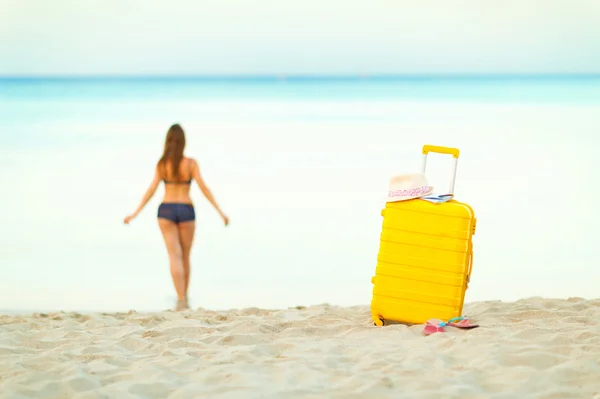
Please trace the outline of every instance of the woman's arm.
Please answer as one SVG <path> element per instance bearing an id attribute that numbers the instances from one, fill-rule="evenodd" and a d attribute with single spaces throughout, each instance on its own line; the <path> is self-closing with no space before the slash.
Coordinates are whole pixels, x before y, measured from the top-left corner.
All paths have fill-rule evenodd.
<path id="1" fill-rule="evenodd" d="M 224 221 L 227 226 L 230 220 L 224 214 L 218 205 L 212 193 L 204 181 L 200 173 L 199 167 L 196 161 L 192 159 L 192 176 L 198 185 L 198 186 L 204 195 L 217 211 Z"/>
<path id="2" fill-rule="evenodd" d="M 140 203 L 134 213 L 126 217 L 124 222 L 127 224 L 140 213 L 155 193 L 156 190 L 160 182 L 160 176 L 158 170 L 159 169 L 155 169 L 155 174 L 153 179 L 149 187 L 145 193 Z"/>

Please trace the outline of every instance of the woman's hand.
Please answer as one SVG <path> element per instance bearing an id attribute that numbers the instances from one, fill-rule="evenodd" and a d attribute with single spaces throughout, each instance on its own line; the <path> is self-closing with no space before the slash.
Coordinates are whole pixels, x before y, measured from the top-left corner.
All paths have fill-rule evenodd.
<path id="1" fill-rule="evenodd" d="M 225 215 L 222 213 L 220 214 L 224 222 L 225 226 L 228 226 L 229 222 L 229 218 Z"/>
<path id="2" fill-rule="evenodd" d="M 124 224 L 129 224 L 131 220 L 132 220 L 138 215 L 134 214 L 132 214 L 128 216 L 124 219 Z"/>

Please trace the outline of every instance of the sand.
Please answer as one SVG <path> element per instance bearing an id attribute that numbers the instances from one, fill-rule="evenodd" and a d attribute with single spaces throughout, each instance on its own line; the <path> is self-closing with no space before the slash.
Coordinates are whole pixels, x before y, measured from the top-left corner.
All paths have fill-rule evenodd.
<path id="1" fill-rule="evenodd" d="M 62 313 L 0 316 L 0 398 L 403 398 L 600 398 L 600 300 L 530 298 L 510 303 L 496 301 L 468 303 L 464 313 L 482 326 L 472 330 L 449 328 L 443 333 L 423 336 L 423 325 L 408 326 L 395 324 L 382 327 L 372 325 L 368 306 L 351 307 L 319 306 L 281 310 L 244 309 L 219 312 L 200 309 L 181 312 L 94 314 Z"/>

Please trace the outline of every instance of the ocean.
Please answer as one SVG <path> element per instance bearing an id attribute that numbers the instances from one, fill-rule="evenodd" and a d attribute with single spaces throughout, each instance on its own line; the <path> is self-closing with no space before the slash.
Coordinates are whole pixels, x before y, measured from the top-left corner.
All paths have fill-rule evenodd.
<path id="1" fill-rule="evenodd" d="M 148 311 L 172 308 L 175 298 L 165 250 L 155 215 L 163 194 L 162 186 L 137 219 L 125 227 L 122 219 L 135 209 L 149 184 L 169 125 L 180 122 L 187 133 L 186 154 L 198 159 L 205 180 L 232 223 L 226 228 L 196 186 L 192 192 L 197 212 L 197 228 L 191 263 L 190 304 L 194 307 L 221 309 L 248 307 L 276 308 L 327 303 L 344 306 L 370 303 L 382 219 L 380 214 L 390 178 L 395 174 L 419 172 L 423 143 L 460 148 L 455 198 L 473 205 L 478 222 L 474 243 L 473 275 L 465 301 L 514 300 L 525 297 L 598 297 L 600 224 L 598 213 L 600 170 L 594 161 L 600 150 L 600 76 L 523 76 L 277 77 L 81 78 L 0 78 L 0 172 L 3 185 L 0 218 L 0 308 L 4 311 Z M 451 160 L 443 155 L 430 155 L 427 177 L 437 193 L 448 190 Z"/>

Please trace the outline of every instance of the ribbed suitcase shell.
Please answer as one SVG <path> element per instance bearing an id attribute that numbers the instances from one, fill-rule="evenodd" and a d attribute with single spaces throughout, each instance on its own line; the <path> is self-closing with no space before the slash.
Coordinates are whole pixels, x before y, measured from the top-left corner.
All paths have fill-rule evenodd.
<path id="1" fill-rule="evenodd" d="M 461 316 L 466 291 L 472 269 L 472 237 L 475 232 L 476 220 L 473 209 L 469 205 L 453 200 L 438 205 L 418 198 L 409 201 L 388 202 L 382 211 L 383 221 L 376 273 L 372 280 L 374 285 L 371 306 L 373 322 L 380 327 L 388 320 L 411 324 L 421 324 L 432 318 L 447 320 L 451 318 Z"/>

